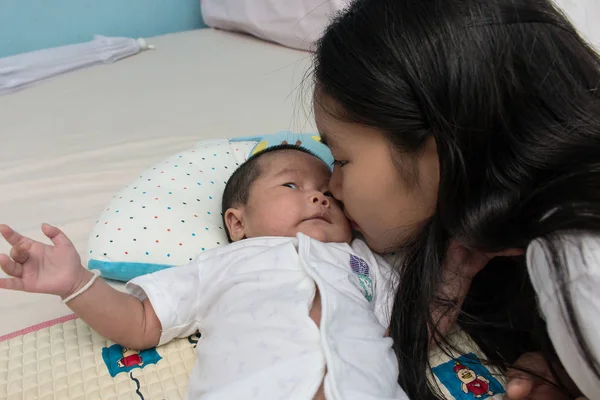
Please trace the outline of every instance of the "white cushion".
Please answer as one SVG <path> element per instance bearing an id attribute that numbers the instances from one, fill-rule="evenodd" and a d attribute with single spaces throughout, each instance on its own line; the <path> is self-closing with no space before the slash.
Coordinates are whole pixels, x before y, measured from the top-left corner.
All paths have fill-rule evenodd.
<path id="1" fill-rule="evenodd" d="M 177 154 L 155 165 L 141 174 L 138 178 L 115 195 L 100 216 L 89 238 L 89 269 L 99 269 L 105 278 L 126 281 L 137 276 L 173 266 L 187 263 L 199 253 L 228 242 L 222 223 L 221 208 L 222 194 L 227 180 L 238 165 L 244 162 L 250 152 L 256 145 L 255 141 L 229 143 L 226 139 L 201 141 L 197 147 Z"/>

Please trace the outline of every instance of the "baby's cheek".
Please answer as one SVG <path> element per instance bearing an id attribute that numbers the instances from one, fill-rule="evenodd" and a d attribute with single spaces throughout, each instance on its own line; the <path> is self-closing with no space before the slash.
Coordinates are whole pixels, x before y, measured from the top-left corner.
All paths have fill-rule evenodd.
<path id="1" fill-rule="evenodd" d="M 263 214 L 261 223 L 266 235 L 289 236 L 294 234 L 289 231 L 295 228 L 295 224 L 292 223 L 293 212 L 282 207 L 273 206 Z"/>

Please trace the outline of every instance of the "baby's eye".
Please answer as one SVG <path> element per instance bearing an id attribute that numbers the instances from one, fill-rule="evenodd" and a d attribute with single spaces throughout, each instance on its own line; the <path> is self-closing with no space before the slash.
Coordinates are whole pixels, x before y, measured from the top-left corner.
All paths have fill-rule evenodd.
<path id="1" fill-rule="evenodd" d="M 293 183 L 287 183 L 282 186 L 284 186 L 288 187 L 292 189 L 297 189 L 297 185 Z"/>
<path id="2" fill-rule="evenodd" d="M 347 161 L 341 160 L 334 160 L 333 165 L 333 166 L 337 166 L 342 167 L 347 164 Z"/>

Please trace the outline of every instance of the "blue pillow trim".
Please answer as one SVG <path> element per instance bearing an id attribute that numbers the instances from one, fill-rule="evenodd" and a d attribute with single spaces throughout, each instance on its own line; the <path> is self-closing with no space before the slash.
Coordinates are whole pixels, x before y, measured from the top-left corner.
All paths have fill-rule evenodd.
<path id="1" fill-rule="evenodd" d="M 320 141 L 320 135 L 317 133 L 294 133 L 290 131 L 280 131 L 279 133 L 234 138 L 230 138 L 228 142 L 234 142 L 253 141 L 258 143 L 250 152 L 250 155 L 254 154 L 257 147 L 263 143 L 264 147 L 260 149 L 268 148 L 280 145 L 284 141 L 290 144 L 294 144 L 300 141 L 300 146 L 310 151 L 324 161 L 333 171 L 333 166 L 334 158 L 329 148 Z"/>
<path id="2" fill-rule="evenodd" d="M 121 281 L 128 281 L 142 275 L 148 274 L 173 267 L 175 265 L 127 262 L 114 262 L 91 259 L 88 263 L 88 269 L 93 270 L 99 270 L 103 278 Z"/>

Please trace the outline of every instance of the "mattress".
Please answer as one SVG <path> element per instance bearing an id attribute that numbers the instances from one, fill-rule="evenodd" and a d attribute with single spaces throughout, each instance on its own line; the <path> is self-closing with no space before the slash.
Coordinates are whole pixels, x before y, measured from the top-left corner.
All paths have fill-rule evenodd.
<path id="1" fill-rule="evenodd" d="M 72 72 L 28 89 L 0 98 L 0 222 L 9 224 L 25 235 L 41 240 L 40 223 L 47 222 L 58 226 L 66 232 L 82 255 L 86 254 L 87 238 L 98 216 L 113 194 L 151 165 L 172 154 L 190 147 L 200 140 L 274 132 L 284 129 L 308 131 L 314 128 L 302 83 L 310 62 L 310 54 L 282 47 L 245 36 L 207 29 L 149 38 L 156 48 L 115 63 Z M 57 297 L 0 290 L 0 336 L 71 313 Z M 7 252 L 8 246 L 2 240 L 0 252 Z"/>

